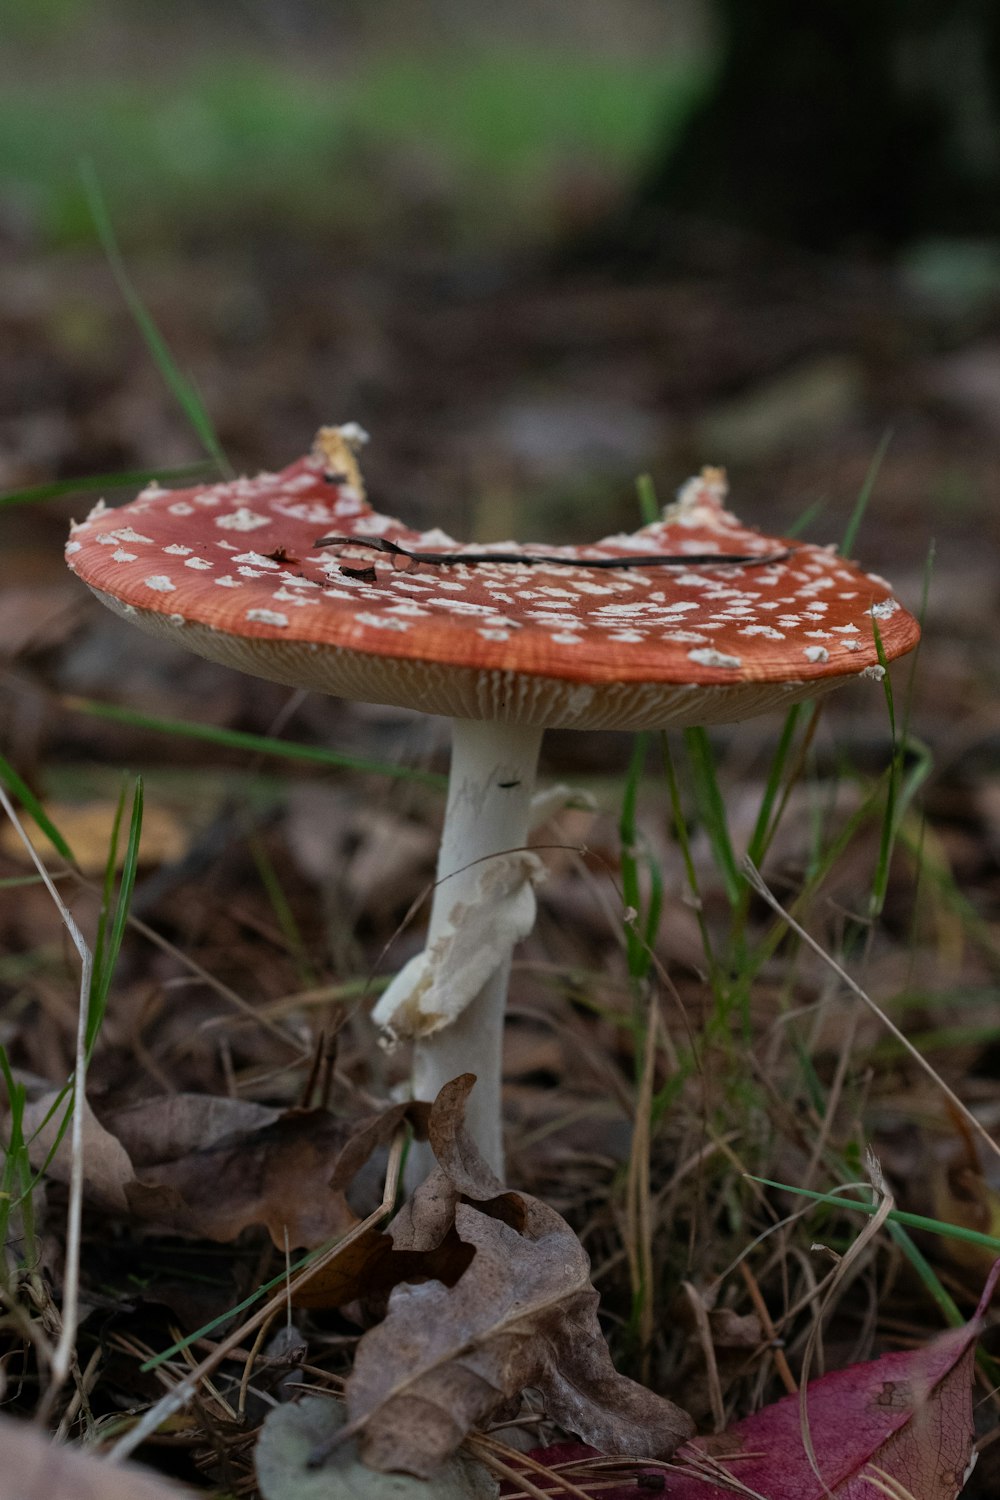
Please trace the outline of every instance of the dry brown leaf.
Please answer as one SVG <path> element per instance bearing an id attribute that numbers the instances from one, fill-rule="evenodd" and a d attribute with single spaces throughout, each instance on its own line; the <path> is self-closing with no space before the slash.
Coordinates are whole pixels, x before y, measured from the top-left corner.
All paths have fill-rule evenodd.
<path id="1" fill-rule="evenodd" d="M 151 1097 L 101 1115 L 103 1124 L 122 1144 L 137 1170 L 150 1163 L 163 1164 L 192 1152 L 206 1149 L 231 1136 L 250 1133 L 273 1123 L 280 1117 L 281 1111 L 251 1101 L 222 1096 L 188 1093 L 178 1093 Z"/>
<path id="2" fill-rule="evenodd" d="M 412 1116 L 420 1131 L 427 1108 L 399 1105 L 357 1121 L 340 1118 L 325 1110 L 291 1110 L 281 1114 L 258 1106 L 198 1096 L 171 1096 L 108 1115 L 108 1124 L 120 1132 L 137 1156 L 85 1106 L 84 1121 L 84 1163 L 87 1200 L 91 1206 L 137 1218 L 167 1232 L 229 1242 L 250 1226 L 265 1225 L 278 1248 L 312 1248 L 354 1226 L 359 1220 L 344 1195 L 353 1178 L 379 1146 L 386 1144 L 403 1118 Z M 40 1167 L 50 1154 L 63 1110 L 43 1124 L 57 1096 L 54 1092 L 33 1103 L 26 1112 L 26 1130 L 37 1131 L 31 1149 L 32 1164 Z M 59 1181 L 69 1180 L 70 1144 L 67 1131 L 48 1164 L 48 1175 Z M 201 1133 L 207 1144 L 190 1149 Z"/>
<path id="3" fill-rule="evenodd" d="M 185 1500 L 192 1492 L 131 1465 L 113 1465 L 89 1453 L 52 1442 L 43 1432 L 27 1423 L 0 1417 L 0 1448 L 4 1456 L 0 1468 L 0 1500 Z"/>
<path id="4" fill-rule="evenodd" d="M 213 1146 L 143 1170 L 140 1189 L 165 1188 L 175 1191 L 181 1206 L 175 1220 L 163 1227 L 220 1241 L 230 1241 L 251 1225 L 265 1225 L 279 1249 L 287 1242 L 291 1248 L 313 1248 L 333 1236 L 344 1233 L 358 1221 L 342 1191 L 329 1186 L 335 1162 L 353 1133 L 354 1125 L 323 1110 L 291 1110 L 263 1129 L 227 1139 Z M 146 1216 L 142 1192 L 129 1191 L 132 1207 Z"/>
<path id="5" fill-rule="evenodd" d="M 133 1166 L 127 1152 L 118 1140 L 101 1125 L 88 1102 L 84 1099 L 82 1124 L 85 1181 L 88 1200 L 96 1206 L 120 1213 L 128 1212 L 127 1188 L 134 1177 Z M 59 1091 L 53 1090 L 27 1105 L 24 1112 L 24 1128 L 31 1165 L 38 1170 L 47 1162 L 47 1176 L 58 1182 L 69 1182 L 72 1156 L 70 1127 L 66 1128 L 59 1143 L 55 1143 L 67 1109 L 71 1108 L 72 1100 L 68 1093 L 59 1104 Z"/>
<path id="6" fill-rule="evenodd" d="M 391 1234 L 397 1253 L 444 1249 L 452 1225 L 460 1243 L 476 1252 L 453 1286 L 434 1280 L 394 1287 L 385 1320 L 362 1337 L 346 1390 L 349 1417 L 365 1461 L 378 1470 L 400 1470 L 428 1478 L 456 1449 L 467 1433 L 530 1386 L 541 1391 L 552 1419 L 609 1453 L 667 1455 L 694 1429 L 688 1417 L 675 1406 L 616 1373 L 597 1321 L 598 1295 L 590 1283 L 588 1255 L 566 1222 L 553 1210 L 527 1195 L 505 1192 L 463 1129 L 462 1118 L 472 1080 L 467 1076 L 445 1087 L 432 1109 L 428 1135 L 442 1162 L 393 1223 Z M 478 1205 L 460 1201 L 461 1196 L 480 1198 Z"/>
<path id="7" fill-rule="evenodd" d="M 467 1433 L 528 1386 L 541 1390 L 550 1417 L 608 1453 L 668 1455 L 693 1429 L 689 1419 L 675 1406 L 616 1373 L 596 1319 L 598 1298 L 589 1281 L 589 1259 L 573 1232 L 553 1210 L 530 1201 L 527 1236 L 471 1206 L 459 1203 L 454 1213 L 460 1240 L 475 1247 L 475 1257 L 452 1289 L 434 1281 L 395 1288 L 385 1321 L 362 1337 L 347 1388 L 348 1416 L 361 1429 L 360 1448 L 364 1460 L 379 1470 L 402 1470 L 428 1478 L 457 1448 Z"/>

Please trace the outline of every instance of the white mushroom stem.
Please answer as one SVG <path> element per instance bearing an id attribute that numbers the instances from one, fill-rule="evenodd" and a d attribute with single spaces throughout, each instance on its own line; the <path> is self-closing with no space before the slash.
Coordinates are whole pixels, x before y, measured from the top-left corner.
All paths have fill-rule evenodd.
<path id="1" fill-rule="evenodd" d="M 527 840 L 542 728 L 455 719 L 447 806 L 427 941 L 428 951 L 454 925 L 453 918 L 482 901 L 480 884 L 491 855 L 522 848 Z M 443 1085 L 465 1071 L 476 1072 L 477 1082 L 470 1099 L 466 1122 L 486 1160 L 502 1179 L 504 1167 L 501 1108 L 502 1041 L 511 958 L 509 948 L 479 991 L 455 1019 L 427 1036 L 417 1036 L 414 1046 L 413 1087 L 415 1098 L 432 1101 Z"/>

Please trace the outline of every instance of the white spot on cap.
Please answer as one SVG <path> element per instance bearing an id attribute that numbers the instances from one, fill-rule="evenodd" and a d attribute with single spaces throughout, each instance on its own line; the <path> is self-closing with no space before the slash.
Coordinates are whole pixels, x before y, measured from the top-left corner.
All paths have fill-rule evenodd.
<path id="1" fill-rule="evenodd" d="M 320 599 L 308 596 L 292 591 L 282 586 L 274 592 L 273 598 L 277 601 L 289 603 L 298 608 L 320 605 Z"/>
<path id="2" fill-rule="evenodd" d="M 405 619 L 374 614 L 365 612 L 359 614 L 355 617 L 358 623 L 371 628 L 404 632 L 409 629 L 409 622 Z"/>
<path id="3" fill-rule="evenodd" d="M 289 622 L 286 614 L 261 608 L 247 610 L 246 618 L 251 621 L 284 628 Z"/>
<path id="4" fill-rule="evenodd" d="M 689 651 L 688 655 L 691 660 L 701 665 L 729 669 L 738 669 L 743 665 L 740 658 L 722 653 L 713 648 L 703 648 Z"/>
<path id="5" fill-rule="evenodd" d="M 875 681 L 880 682 L 885 678 L 885 668 L 880 664 L 873 664 L 864 668 L 860 674 L 861 677 Z"/>
<path id="6" fill-rule="evenodd" d="M 97 538 L 98 542 L 103 545 L 113 545 L 120 542 L 131 543 L 151 543 L 153 539 L 138 532 L 129 526 L 125 526 L 103 534 Z"/>
<path id="7" fill-rule="evenodd" d="M 72 541 L 67 544 L 65 551 L 68 556 L 82 549 L 82 544 L 76 541 Z"/>
<path id="8" fill-rule="evenodd" d="M 229 588 L 235 588 L 240 587 L 239 581 L 230 575 L 225 575 L 212 581 L 217 585 Z"/>
<path id="9" fill-rule="evenodd" d="M 492 641 L 503 641 L 510 638 L 510 631 L 505 629 L 485 628 L 480 628 L 476 631 L 482 638 Z"/>
<path id="10" fill-rule="evenodd" d="M 176 587 L 174 583 L 165 575 L 154 575 L 144 579 L 143 584 L 153 590 L 159 592 L 168 592 L 175 591 Z"/>
<path id="11" fill-rule="evenodd" d="M 185 618 L 182 614 L 172 613 L 168 617 L 170 623 L 179 627 L 183 626 L 187 623 Z"/>
<path id="12" fill-rule="evenodd" d="M 882 601 L 873 605 L 870 611 L 871 615 L 877 619 L 885 619 L 890 617 L 897 612 L 900 606 L 894 598 Z"/>
<path id="13" fill-rule="evenodd" d="M 280 564 L 272 558 L 267 557 L 254 551 L 250 551 L 238 554 L 233 558 L 234 562 L 266 570 L 278 570 Z"/>
<path id="14" fill-rule="evenodd" d="M 218 527 L 228 530 L 248 532 L 270 524 L 269 518 L 252 512 L 249 508 L 240 506 L 237 510 L 215 517 L 214 522 Z"/>
<path id="15" fill-rule="evenodd" d="M 112 555 L 112 560 L 119 562 L 130 562 L 137 559 L 137 554 L 129 552 L 122 548 L 117 548 Z"/>
<path id="16" fill-rule="evenodd" d="M 387 613 L 418 618 L 430 616 L 430 612 L 413 601 L 408 599 L 388 607 Z"/>
<path id="17" fill-rule="evenodd" d="M 194 513 L 194 506 L 187 502 L 175 502 L 167 507 L 169 513 L 173 515 L 188 516 Z"/>
<path id="18" fill-rule="evenodd" d="M 829 659 L 829 652 L 825 647 L 819 646 L 811 646 L 804 649 L 804 654 L 807 660 L 813 663 L 826 663 Z"/>
<path id="19" fill-rule="evenodd" d="M 167 546 L 163 549 L 166 554 L 188 557 L 192 552 L 192 548 L 179 543 L 174 543 Z"/>
<path id="20" fill-rule="evenodd" d="M 784 632 L 767 625 L 754 624 L 745 626 L 740 629 L 740 634 L 749 636 L 760 635 L 764 636 L 770 639 L 785 639 Z"/>
<path id="21" fill-rule="evenodd" d="M 190 557 L 185 560 L 184 566 L 196 570 L 211 570 L 213 564 L 207 560 L 196 557 Z"/>

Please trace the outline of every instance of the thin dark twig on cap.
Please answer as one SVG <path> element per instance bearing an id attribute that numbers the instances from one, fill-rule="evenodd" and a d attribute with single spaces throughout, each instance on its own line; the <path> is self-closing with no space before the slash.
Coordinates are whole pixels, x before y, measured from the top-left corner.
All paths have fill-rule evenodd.
<path id="1" fill-rule="evenodd" d="M 493 551 L 475 552 L 435 552 L 410 550 L 397 543 L 381 537 L 365 537 L 329 536 L 318 539 L 314 545 L 318 547 L 355 546 L 404 558 L 410 561 L 442 566 L 494 563 L 597 568 L 602 569 L 668 566 L 700 567 L 721 566 L 749 566 L 767 564 L 785 560 L 793 549 L 786 548 L 779 551 L 760 554 L 645 554 L 595 558 L 572 556 Z"/>

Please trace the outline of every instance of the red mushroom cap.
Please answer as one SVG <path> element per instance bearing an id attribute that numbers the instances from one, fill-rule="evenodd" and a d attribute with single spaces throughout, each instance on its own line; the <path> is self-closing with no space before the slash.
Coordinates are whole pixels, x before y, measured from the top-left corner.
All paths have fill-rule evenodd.
<path id="1" fill-rule="evenodd" d="M 889 585 L 822 547 L 770 538 L 744 526 L 725 509 L 723 472 L 705 469 L 657 523 L 580 547 L 546 547 L 507 543 L 472 548 L 435 531 L 420 533 L 368 506 L 354 455 L 359 429 L 323 429 L 312 453 L 280 473 L 172 492 L 152 486 L 119 510 L 98 506 L 70 535 L 68 563 L 106 604 L 145 628 L 256 675 L 360 700 L 408 706 L 458 717 L 569 727 L 641 728 L 739 719 L 816 694 L 856 675 L 880 675 L 876 628 L 887 660 L 911 650 L 919 638 L 918 624 L 893 597 Z"/>

